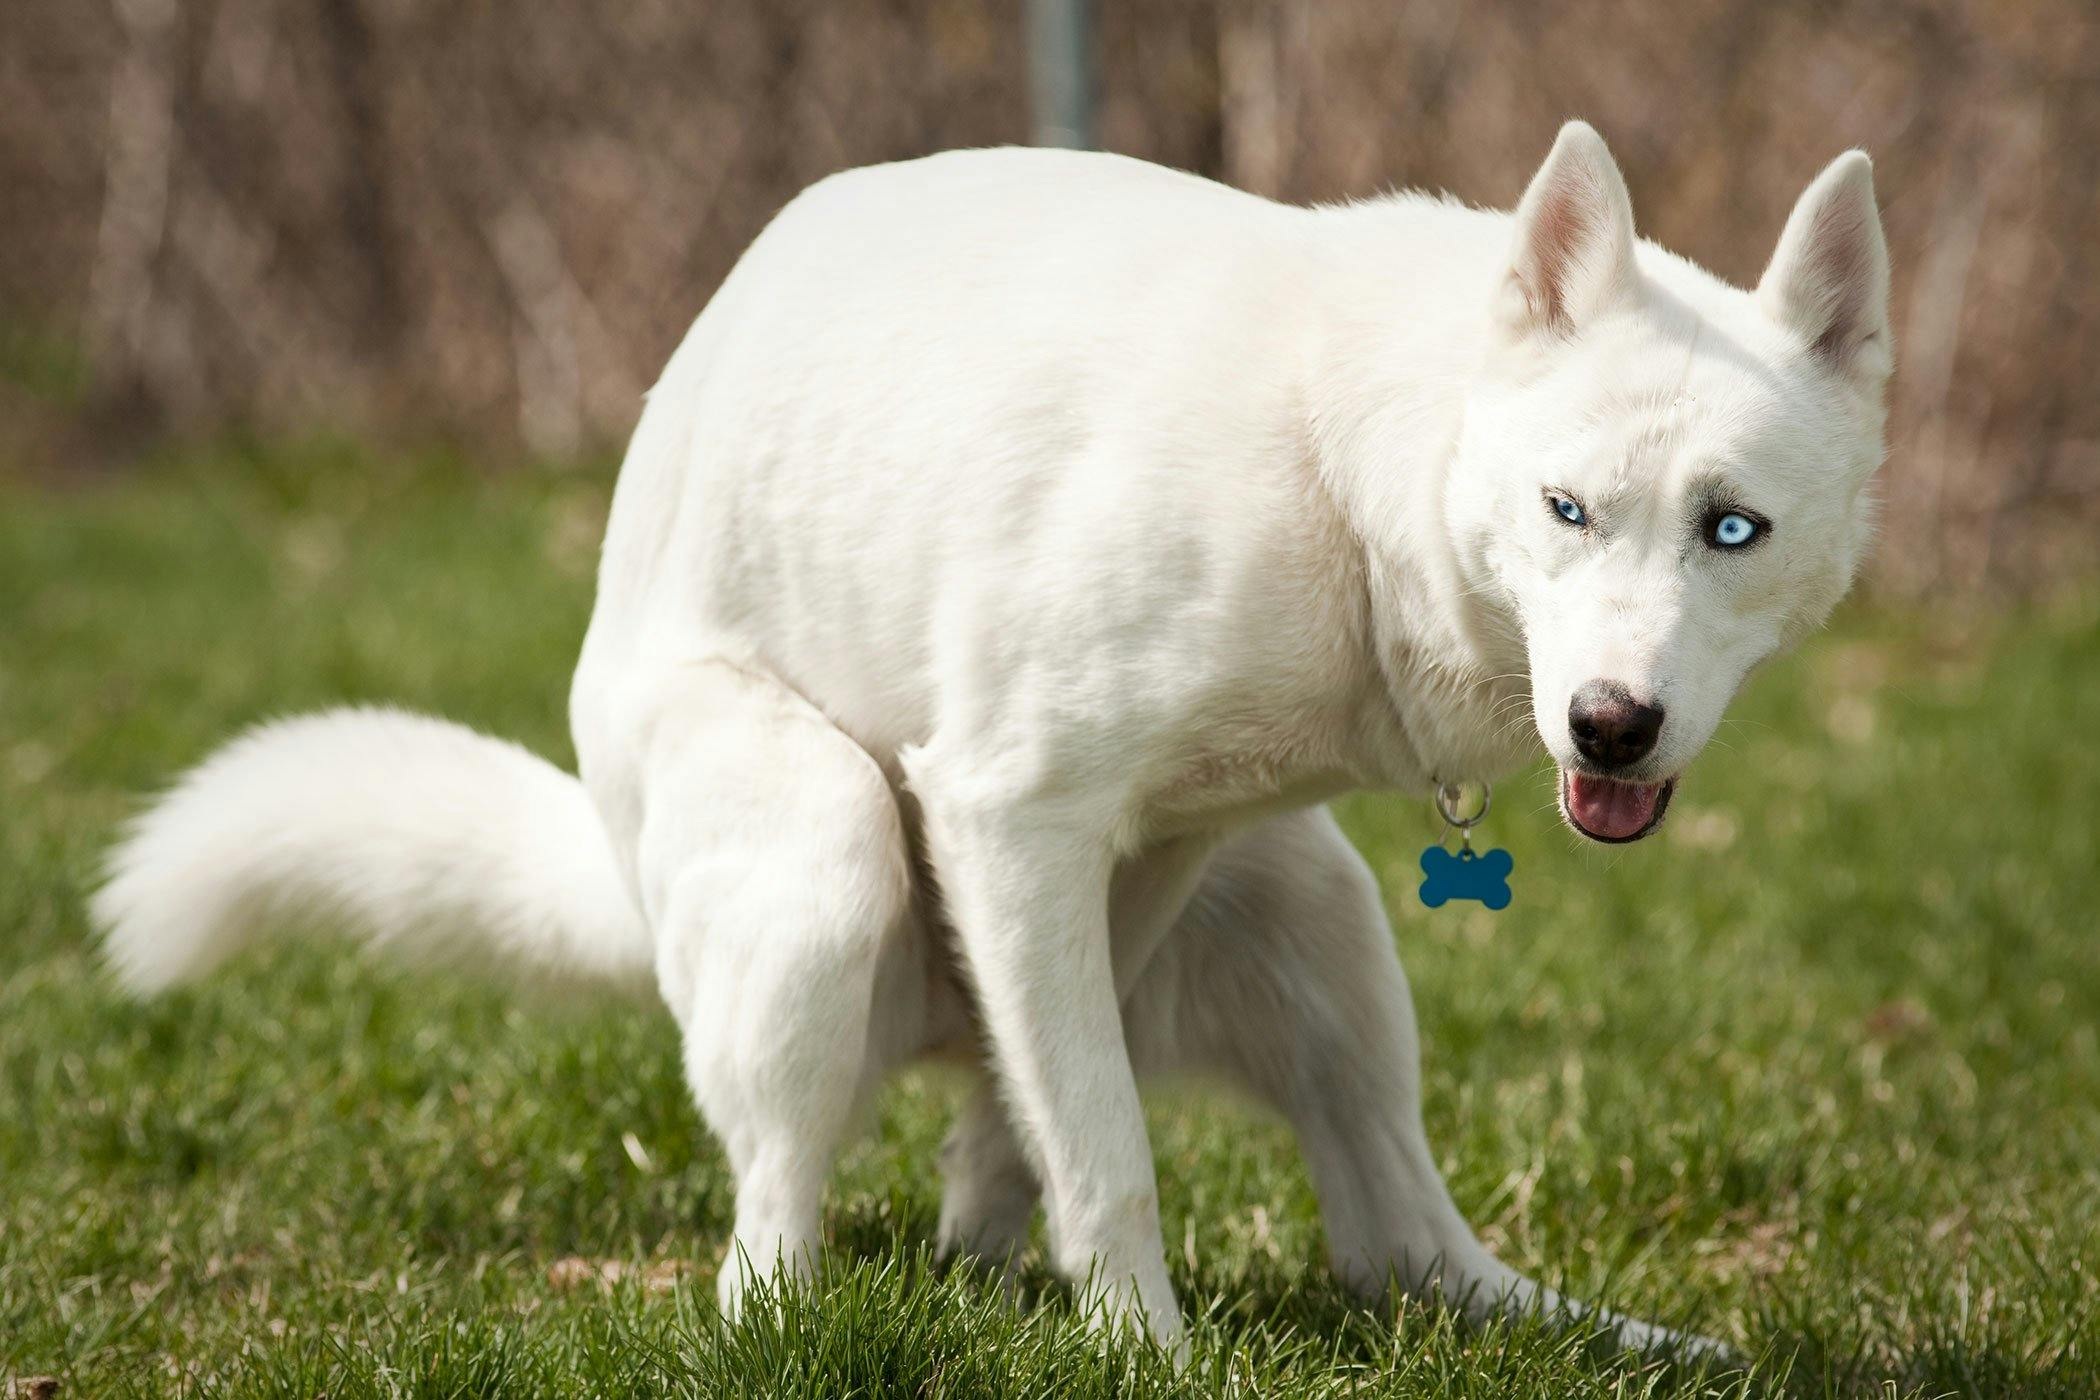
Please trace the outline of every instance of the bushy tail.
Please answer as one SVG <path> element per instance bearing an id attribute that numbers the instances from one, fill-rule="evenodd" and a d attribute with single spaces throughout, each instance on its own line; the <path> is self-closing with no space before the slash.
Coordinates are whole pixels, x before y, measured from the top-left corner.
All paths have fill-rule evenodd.
<path id="1" fill-rule="evenodd" d="M 607 835 L 580 782 L 521 748 L 436 719 L 376 708 L 331 711 L 260 725 L 220 749 L 139 818 L 113 852 L 91 909 L 114 972 L 129 989 L 146 994 L 202 974 L 247 944 L 278 931 L 324 926 L 389 951 L 539 972 L 647 984 L 652 965 L 650 940 L 619 875 Z"/>

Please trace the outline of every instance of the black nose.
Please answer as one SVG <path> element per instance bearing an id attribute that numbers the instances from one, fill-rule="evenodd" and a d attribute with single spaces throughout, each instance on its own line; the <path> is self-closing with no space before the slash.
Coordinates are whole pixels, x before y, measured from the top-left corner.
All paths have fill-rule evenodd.
<path id="1" fill-rule="evenodd" d="M 1662 708 L 1637 703 L 1625 686 L 1612 681 L 1592 680 L 1577 689 L 1571 699 L 1568 720 L 1575 746 L 1583 757 L 1605 771 L 1621 768 L 1639 761 L 1653 749 L 1666 716 Z"/>

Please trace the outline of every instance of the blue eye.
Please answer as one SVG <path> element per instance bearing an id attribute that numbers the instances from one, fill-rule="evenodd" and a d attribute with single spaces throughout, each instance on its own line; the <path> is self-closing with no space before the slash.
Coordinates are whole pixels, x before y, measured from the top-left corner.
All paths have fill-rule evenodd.
<path id="1" fill-rule="evenodd" d="M 1548 494 L 1549 503 L 1558 516 L 1567 523 L 1584 527 L 1587 523 L 1586 513 L 1580 505 L 1566 496 Z"/>
<path id="2" fill-rule="evenodd" d="M 1758 535 L 1761 527 L 1758 522 L 1739 512 L 1727 512 L 1712 523 L 1709 533 L 1710 542 L 1719 547 L 1729 549 L 1740 548 L 1752 542 Z"/>

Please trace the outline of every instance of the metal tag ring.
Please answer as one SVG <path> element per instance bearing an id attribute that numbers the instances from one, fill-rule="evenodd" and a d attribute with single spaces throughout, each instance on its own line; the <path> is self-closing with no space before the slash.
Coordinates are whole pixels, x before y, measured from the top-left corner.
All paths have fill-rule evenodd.
<path id="1" fill-rule="evenodd" d="M 1456 809 L 1464 797 L 1464 786 L 1456 783 L 1446 783 L 1439 786 L 1433 799 L 1439 815 L 1450 827 L 1465 831 L 1479 824 L 1488 815 L 1492 800 L 1491 784 L 1480 783 L 1480 804 L 1478 810 L 1469 816 L 1460 817 Z"/>

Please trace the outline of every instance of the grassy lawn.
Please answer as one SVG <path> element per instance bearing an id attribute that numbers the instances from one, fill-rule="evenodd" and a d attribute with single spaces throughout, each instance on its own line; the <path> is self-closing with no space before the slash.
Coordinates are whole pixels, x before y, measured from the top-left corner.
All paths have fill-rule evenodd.
<path id="1" fill-rule="evenodd" d="M 1177 1378 L 1153 1356 L 1103 1353 L 1048 1285 L 1030 1310 L 925 1262 L 939 1193 L 933 1160 L 954 1088 L 918 1075 L 896 1085 L 835 1180 L 832 1271 L 818 1294 L 727 1330 L 711 1314 L 712 1275 L 731 1209 L 725 1173 L 686 1096 L 663 1009 L 512 994 L 462 976 L 407 975 L 310 947 L 252 956 L 208 984 L 142 1007 L 114 998 L 88 952 L 81 900 L 103 842 L 136 797 L 247 721 L 329 702 L 387 699 L 448 714 L 567 759 L 564 708 L 610 472 L 534 472 L 493 484 L 453 468 L 312 450 L 185 466 L 63 495 L 0 482 L 0 1377 L 56 1374 L 76 1393 L 403 1394 L 1322 1394 L 1423 1396 L 2100 1394 L 2100 593 L 1985 624 L 1855 611 L 1802 655 L 1759 678 L 1685 788 L 1664 836 L 1621 853 L 1581 847 L 1557 825 L 1543 773 L 1506 786 L 1488 833 L 1517 856 L 1517 903 L 1502 914 L 1416 906 L 1414 859 L 1433 827 L 1421 802 L 1361 796 L 1345 817 L 1385 877 L 1423 1023 L 1430 1131 L 1461 1205 L 1503 1256 L 1568 1288 L 1728 1337 L 1759 1359 L 1753 1375 L 1705 1379 L 1524 1327 L 1471 1331 L 1417 1305 L 1357 1306 L 1326 1282 L 1313 1199 L 1287 1133 L 1258 1114 L 1206 1095 L 1157 1099 L 1153 1120 L 1172 1267 L 1195 1328 L 1197 1364 Z"/>

